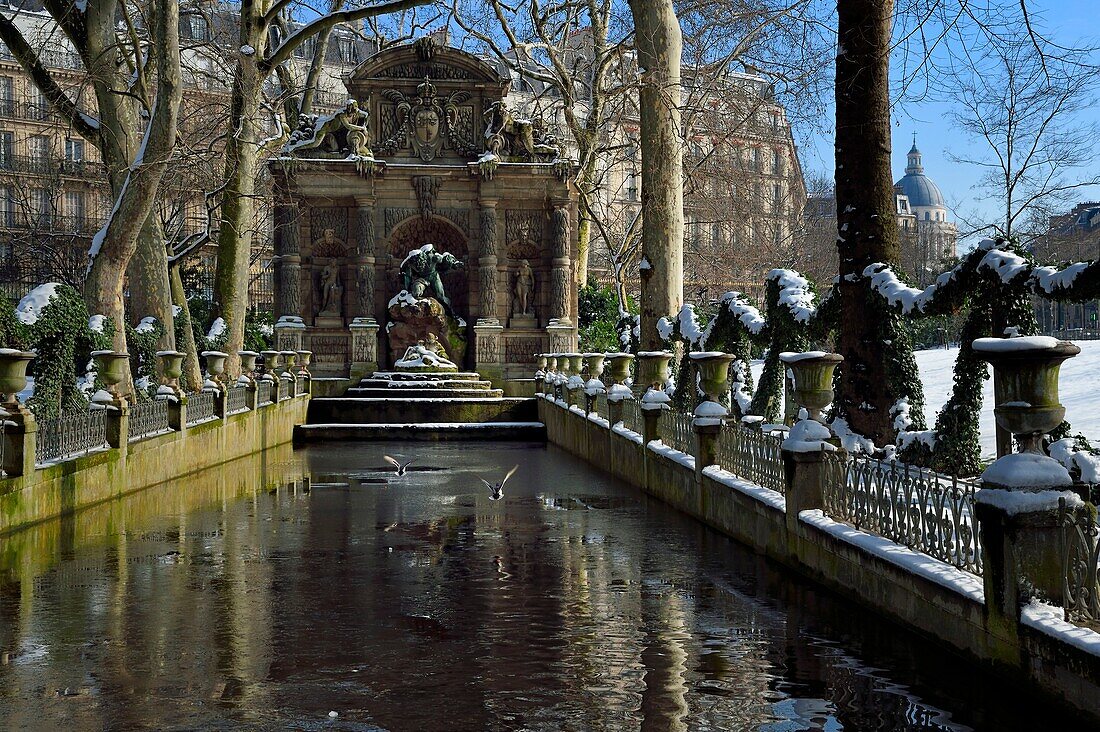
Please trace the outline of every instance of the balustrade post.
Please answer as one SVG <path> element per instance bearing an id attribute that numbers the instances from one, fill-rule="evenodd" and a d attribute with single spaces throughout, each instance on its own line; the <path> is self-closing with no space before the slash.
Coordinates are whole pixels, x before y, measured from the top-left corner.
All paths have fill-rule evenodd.
<path id="1" fill-rule="evenodd" d="M 672 399 L 664 392 L 653 388 L 646 392 L 641 401 L 641 406 L 643 421 L 643 446 L 647 446 L 651 441 L 659 439 L 658 424 L 661 414 L 668 409 L 668 404 Z"/>
<path id="2" fill-rule="evenodd" d="M 7 423 L 2 434 L 3 444 L 3 463 L 0 467 L 7 476 L 32 474 L 35 467 L 37 423 L 32 413 L 16 401 L 16 411 L 8 404 L 1 406 L 8 414 L 3 418 Z"/>
<path id="3" fill-rule="evenodd" d="M 793 553 L 794 538 L 798 525 L 799 512 L 824 508 L 825 450 L 804 453 L 783 448 L 782 453 L 786 491 L 786 524 L 788 531 L 788 544 Z"/>
<path id="4" fill-rule="evenodd" d="M 106 411 L 105 415 L 106 437 L 108 445 L 112 448 L 120 449 L 128 445 L 129 421 L 130 406 L 121 398 L 115 402 L 105 406 Z"/>
<path id="5" fill-rule="evenodd" d="M 247 406 L 250 411 L 256 411 L 259 406 L 259 388 L 258 383 L 254 378 L 244 387 L 246 390 L 246 397 L 245 401 Z"/>
<path id="6" fill-rule="evenodd" d="M 187 397 L 181 393 L 174 399 L 167 399 L 168 419 L 168 425 L 171 430 L 181 432 L 185 431 L 186 423 L 186 409 Z"/>
<path id="7" fill-rule="evenodd" d="M 702 472 L 705 467 L 717 464 L 716 452 L 718 435 L 723 427 L 721 419 L 703 419 L 695 418 L 692 423 L 692 427 L 695 437 L 695 449 L 694 449 L 696 480 L 697 485 L 702 485 Z"/>
<path id="8" fill-rule="evenodd" d="M 217 390 L 211 390 L 213 397 L 213 408 L 214 416 L 224 421 L 228 414 L 228 389 L 222 388 Z"/>

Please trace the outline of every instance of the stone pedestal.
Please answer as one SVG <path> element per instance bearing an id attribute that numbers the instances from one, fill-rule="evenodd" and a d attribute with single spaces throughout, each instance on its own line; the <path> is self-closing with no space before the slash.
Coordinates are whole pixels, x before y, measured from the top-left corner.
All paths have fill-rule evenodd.
<path id="1" fill-rule="evenodd" d="M 697 484 L 702 484 L 702 470 L 708 466 L 717 464 L 716 453 L 716 444 L 718 435 L 722 427 L 721 423 L 713 420 L 695 420 L 692 425 L 695 436 L 695 449 L 694 453 L 696 478 Z"/>
<path id="2" fill-rule="evenodd" d="M 5 474 L 11 476 L 32 474 L 35 466 L 36 440 L 37 424 L 31 412 L 21 405 L 16 408 L 6 405 L 5 408 L 9 415 L 4 418 L 7 424 L 0 438 L 3 442 L 3 462 L 0 466 Z"/>
<path id="3" fill-rule="evenodd" d="M 474 325 L 475 345 L 475 370 L 485 378 L 491 381 L 494 388 L 501 388 L 503 380 L 503 343 L 502 336 L 503 328 L 495 318 L 482 318 Z"/>
<path id="4" fill-rule="evenodd" d="M 538 326 L 538 322 L 536 317 L 532 315 L 512 315 L 507 322 L 510 329 L 536 329 Z"/>
<path id="5" fill-rule="evenodd" d="M 130 407 L 123 399 L 118 399 L 106 409 L 106 437 L 109 447 L 118 449 L 128 445 L 128 427 Z"/>
<path id="6" fill-rule="evenodd" d="M 572 323 L 567 319 L 553 320 L 546 328 L 550 342 L 548 351 L 552 353 L 564 353 L 573 351 L 576 338 L 576 334 Z"/>
<path id="7" fill-rule="evenodd" d="M 351 366 L 349 375 L 353 383 L 379 369 L 378 350 L 378 338 L 379 324 L 372 317 L 356 317 L 350 325 L 351 337 Z"/>
<path id="8" fill-rule="evenodd" d="M 795 531 L 798 527 L 798 516 L 801 511 L 824 508 L 823 490 L 824 478 L 824 452 L 796 452 L 783 449 L 782 454 L 787 491 L 786 500 L 786 522 L 789 529 Z"/>
<path id="9" fill-rule="evenodd" d="M 294 316 L 282 316 L 273 328 L 275 337 L 275 349 L 281 351 L 296 351 L 303 349 L 303 335 L 306 327 L 301 317 Z"/>
<path id="10" fill-rule="evenodd" d="M 317 315 L 314 319 L 314 327 L 329 329 L 338 329 L 344 327 L 344 321 L 342 317 L 337 315 Z"/>

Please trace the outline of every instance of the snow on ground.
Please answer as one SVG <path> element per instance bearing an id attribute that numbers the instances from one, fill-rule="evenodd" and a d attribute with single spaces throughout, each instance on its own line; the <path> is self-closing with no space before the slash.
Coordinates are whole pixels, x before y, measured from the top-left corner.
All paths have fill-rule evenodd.
<path id="1" fill-rule="evenodd" d="M 1059 392 L 1060 402 L 1067 407 L 1066 419 L 1071 425 L 1073 434 L 1080 432 L 1092 441 L 1100 443 L 1100 379 L 1096 376 L 1100 364 L 1100 341 L 1076 341 L 1082 352 L 1062 364 L 1060 373 Z M 917 351 L 915 355 L 925 390 L 926 407 L 925 412 L 930 427 L 950 395 L 953 384 L 953 368 L 959 349 L 955 348 Z M 995 457 L 995 425 L 993 411 L 993 387 L 991 378 L 985 382 L 983 390 L 983 407 L 980 421 L 982 452 L 984 457 Z"/>

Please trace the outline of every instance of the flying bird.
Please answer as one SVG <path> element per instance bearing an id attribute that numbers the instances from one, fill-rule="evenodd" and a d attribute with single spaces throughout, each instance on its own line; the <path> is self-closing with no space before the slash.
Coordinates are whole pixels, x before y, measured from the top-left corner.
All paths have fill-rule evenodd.
<path id="1" fill-rule="evenodd" d="M 384 455 L 384 459 L 396 468 L 396 475 L 401 476 L 405 475 L 409 466 L 414 461 L 410 460 L 403 464 L 394 458 L 388 455 Z"/>
<path id="2" fill-rule="evenodd" d="M 500 500 L 503 496 L 503 489 L 508 480 L 518 469 L 518 465 L 515 465 L 505 476 L 503 480 L 498 484 L 491 483 L 483 479 L 480 479 L 490 492 L 490 500 Z"/>

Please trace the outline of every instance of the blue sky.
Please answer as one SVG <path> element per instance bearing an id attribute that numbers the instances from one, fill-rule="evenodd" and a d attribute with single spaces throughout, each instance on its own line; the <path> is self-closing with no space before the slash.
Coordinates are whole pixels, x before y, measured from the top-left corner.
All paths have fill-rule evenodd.
<path id="1" fill-rule="evenodd" d="M 927 174 L 938 184 L 950 208 L 992 216 L 995 206 L 985 198 L 980 190 L 973 190 L 981 171 L 974 167 L 954 162 L 948 156 L 950 152 L 959 155 L 982 153 L 982 147 L 953 128 L 949 117 L 950 107 L 945 102 L 900 103 L 895 109 L 893 145 L 893 168 L 895 181 L 903 175 L 908 151 L 915 132 Z M 1096 27 L 1097 6 L 1094 0 L 1029 0 L 1029 8 L 1037 8 L 1048 34 L 1061 43 L 1071 46 L 1095 42 L 1095 37 L 1084 34 Z M 833 172 L 833 141 L 829 135 L 813 134 L 798 140 L 802 164 L 807 175 L 815 171 Z M 1080 200 L 1100 200 L 1100 189 L 1082 189 L 1079 193 Z M 1100 109 L 1094 108 L 1086 115 L 1089 120 L 1100 122 Z"/>

